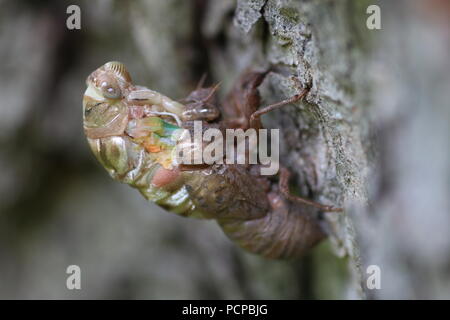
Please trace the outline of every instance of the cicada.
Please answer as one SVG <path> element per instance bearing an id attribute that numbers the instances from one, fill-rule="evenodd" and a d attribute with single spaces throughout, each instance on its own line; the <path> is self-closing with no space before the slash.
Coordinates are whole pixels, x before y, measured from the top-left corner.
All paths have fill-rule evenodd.
<path id="1" fill-rule="evenodd" d="M 205 128 L 213 127 L 223 130 L 230 128 L 261 128 L 260 115 L 286 104 L 300 100 L 307 94 L 308 90 L 282 102 L 260 109 L 260 97 L 258 89 L 267 73 L 250 71 L 243 74 L 219 108 L 215 94 L 218 86 L 205 88 L 201 84 L 182 101 L 176 101 L 158 92 L 133 84 L 129 73 L 121 62 L 108 62 L 89 75 L 86 82 L 87 86 L 83 99 L 83 112 L 84 130 L 90 147 L 97 159 L 112 177 L 135 188 L 147 199 L 170 211 L 182 216 L 216 220 L 226 235 L 239 246 L 251 252 L 270 258 L 287 258 L 301 255 L 326 236 L 317 219 L 305 212 L 299 202 L 313 205 L 327 211 L 340 211 L 290 194 L 288 187 L 289 171 L 281 169 L 278 183 L 270 177 L 263 176 L 255 169 L 257 165 L 223 163 L 184 165 L 173 161 L 174 151 L 180 141 L 173 134 L 181 129 L 191 131 L 193 121 L 201 121 Z"/>

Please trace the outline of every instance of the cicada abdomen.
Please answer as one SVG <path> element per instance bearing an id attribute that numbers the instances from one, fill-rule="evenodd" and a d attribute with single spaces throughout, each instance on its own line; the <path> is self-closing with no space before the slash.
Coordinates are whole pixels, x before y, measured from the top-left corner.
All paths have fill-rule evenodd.
<path id="1" fill-rule="evenodd" d="M 277 186 L 271 186 L 266 179 L 253 175 L 242 166 L 232 165 L 218 166 L 202 174 L 196 174 L 185 181 L 186 185 L 192 200 L 196 207 L 204 212 L 209 212 L 208 217 L 216 219 L 219 225 L 227 236 L 238 245 L 248 251 L 270 258 L 287 258 L 299 256 L 312 247 L 326 236 L 316 219 L 302 211 L 302 207 L 297 206 L 284 198 L 280 193 Z"/>
<path id="2" fill-rule="evenodd" d="M 190 127 L 192 121 L 201 121 L 204 125 L 224 129 L 230 127 L 246 127 L 251 124 L 250 117 L 260 105 L 257 88 L 264 78 L 265 73 L 249 73 L 243 76 L 230 95 L 225 107 L 228 118 L 220 120 L 220 113 L 215 103 L 214 93 L 217 88 L 199 88 L 189 95 L 183 104 L 144 87 L 132 85 L 130 77 L 122 63 L 110 62 L 91 73 L 87 80 L 88 87 L 83 98 L 84 128 L 91 149 L 98 160 L 113 178 L 137 189 L 147 199 L 168 210 L 183 216 L 216 220 L 229 238 L 246 250 L 271 258 L 286 258 L 300 255 L 326 236 L 315 219 L 305 214 L 282 194 L 277 185 L 266 177 L 256 174 L 250 165 L 215 164 L 186 166 L 173 160 L 180 138 L 174 133 Z M 260 122 L 256 119 L 256 127 L 260 127 Z"/>

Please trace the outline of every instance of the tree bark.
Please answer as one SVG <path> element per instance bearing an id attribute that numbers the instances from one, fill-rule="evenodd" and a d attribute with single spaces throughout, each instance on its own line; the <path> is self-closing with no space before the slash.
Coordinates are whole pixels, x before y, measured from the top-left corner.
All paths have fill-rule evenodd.
<path id="1" fill-rule="evenodd" d="M 2 167 L 0 185 L 0 298 L 181 298 L 254 299 L 337 298 L 449 298 L 450 225 L 449 180 L 450 169 L 449 134 L 449 6 L 445 1 L 412 1 L 182 0 L 80 1 L 82 30 L 69 32 L 65 26 L 67 1 L 24 3 L 0 1 L 0 56 L 3 62 L 0 77 L 0 163 Z M 326 213 L 323 217 L 330 238 L 301 259 L 290 261 L 268 261 L 235 248 L 214 223 L 182 219 L 147 203 L 136 191 L 111 181 L 90 153 L 81 128 L 81 100 L 87 75 L 108 60 L 120 60 L 126 64 L 136 84 L 144 85 L 179 100 L 192 90 L 206 71 L 209 83 L 221 83 L 220 94 L 224 95 L 243 71 L 249 68 L 259 70 L 272 69 L 260 90 L 265 105 L 299 93 L 297 82 L 311 89 L 305 100 L 268 114 L 262 119 L 267 128 L 280 128 L 281 163 L 295 174 L 296 193 L 328 205 L 343 206 L 344 213 Z M 69 291 L 65 286 L 67 265 L 79 264 L 84 278 L 81 292 Z M 368 30 L 366 7 L 375 3 L 381 7 L 381 30 Z M 377 265 L 381 272 L 381 289 L 369 289 L 367 267 Z"/>

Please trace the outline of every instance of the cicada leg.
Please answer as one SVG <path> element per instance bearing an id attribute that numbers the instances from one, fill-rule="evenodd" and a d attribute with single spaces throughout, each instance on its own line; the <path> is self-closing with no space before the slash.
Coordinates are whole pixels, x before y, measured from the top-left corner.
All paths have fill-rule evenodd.
<path id="1" fill-rule="evenodd" d="M 320 209 L 327 212 L 342 212 L 343 210 L 342 208 L 338 208 L 331 206 L 321 204 L 308 199 L 307 199 L 291 194 L 289 190 L 289 179 L 291 174 L 288 169 L 284 168 L 280 168 L 279 186 L 280 192 L 285 198 L 293 202 L 301 203 L 307 205 Z"/>
<path id="2" fill-rule="evenodd" d="M 309 90 L 310 89 L 306 88 L 299 94 L 297 94 L 287 99 L 280 101 L 280 102 L 269 105 L 252 113 L 249 120 L 251 129 L 252 128 L 259 128 L 261 127 L 260 122 L 260 118 L 262 115 L 277 109 L 289 104 L 294 103 L 301 100 L 302 99 L 308 94 Z"/>

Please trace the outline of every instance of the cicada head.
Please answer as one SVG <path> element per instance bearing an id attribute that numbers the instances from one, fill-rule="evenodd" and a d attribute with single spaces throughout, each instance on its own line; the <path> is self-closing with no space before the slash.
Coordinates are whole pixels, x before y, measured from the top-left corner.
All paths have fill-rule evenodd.
<path id="1" fill-rule="evenodd" d="M 123 64 L 119 62 L 108 62 L 90 74 L 86 80 L 87 88 L 84 94 L 83 101 L 83 120 L 85 132 L 88 137 L 94 139 L 118 135 L 123 133 L 127 124 L 128 116 L 128 110 L 123 99 L 128 89 L 131 85 L 131 77 Z"/>

